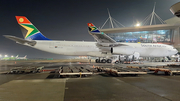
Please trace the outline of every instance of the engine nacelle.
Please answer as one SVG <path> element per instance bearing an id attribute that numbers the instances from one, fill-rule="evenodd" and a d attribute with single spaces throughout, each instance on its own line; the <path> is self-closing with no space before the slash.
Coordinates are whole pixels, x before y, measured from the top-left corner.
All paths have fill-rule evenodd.
<path id="1" fill-rule="evenodd" d="M 112 57 L 112 54 L 109 53 L 105 54 L 101 53 L 103 52 L 90 52 L 86 55 L 97 57 L 107 58 Z"/>
<path id="2" fill-rule="evenodd" d="M 120 47 L 112 47 L 111 49 L 111 53 L 114 54 L 119 55 L 117 54 L 121 55 L 119 54 L 128 55 L 132 55 L 134 53 L 134 49 L 132 47 L 122 46 Z"/>

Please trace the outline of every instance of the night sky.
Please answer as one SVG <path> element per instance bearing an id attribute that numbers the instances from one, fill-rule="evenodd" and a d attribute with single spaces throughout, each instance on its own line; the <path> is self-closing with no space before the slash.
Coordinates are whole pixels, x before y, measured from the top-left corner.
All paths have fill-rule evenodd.
<path id="1" fill-rule="evenodd" d="M 15 43 L 15 42 L 5 38 L 3 35 L 11 35 L 23 38 L 20 28 L 16 21 L 15 16 L 26 16 L 47 38 L 56 40 L 83 41 L 81 40 L 88 41 L 94 41 L 91 35 L 88 34 L 87 27 L 87 23 L 94 23 L 98 27 L 102 26 L 108 17 L 107 8 L 109 9 L 112 17 L 127 27 L 132 25 L 136 21 L 142 21 L 145 17 L 151 13 L 153 8 L 154 2 L 156 2 L 156 13 L 164 20 L 171 18 L 173 16 L 169 9 L 172 5 L 180 1 L 180 0 L 0 0 L 0 54 L 4 55 L 5 54 L 22 56 L 27 55 L 27 58 L 66 58 L 66 56 L 58 55 L 45 52 L 36 49 L 21 45 Z"/>

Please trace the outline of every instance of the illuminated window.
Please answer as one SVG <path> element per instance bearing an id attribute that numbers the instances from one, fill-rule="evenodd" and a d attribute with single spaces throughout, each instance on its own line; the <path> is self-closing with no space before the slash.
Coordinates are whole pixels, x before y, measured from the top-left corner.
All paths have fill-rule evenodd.
<path id="1" fill-rule="evenodd" d="M 169 30 L 157 30 L 153 31 L 147 31 L 131 32 L 116 33 L 110 34 L 106 34 L 118 42 L 128 42 L 135 43 L 139 42 L 144 43 L 148 43 L 155 42 L 153 43 L 160 42 L 171 42 L 171 37 L 172 33 L 171 32 L 173 31 Z"/>

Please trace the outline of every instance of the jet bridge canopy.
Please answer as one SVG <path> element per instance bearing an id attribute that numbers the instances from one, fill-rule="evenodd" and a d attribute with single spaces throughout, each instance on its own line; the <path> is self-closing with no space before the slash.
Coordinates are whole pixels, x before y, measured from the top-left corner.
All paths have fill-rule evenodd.
<path id="1" fill-rule="evenodd" d="M 101 29 L 99 30 L 107 34 L 117 33 L 128 32 L 133 32 L 142 31 L 146 31 L 161 30 L 167 30 L 174 29 L 180 26 L 180 24 L 159 24 L 161 25 L 156 25 L 144 26 L 132 27 L 118 28 L 103 29 Z"/>

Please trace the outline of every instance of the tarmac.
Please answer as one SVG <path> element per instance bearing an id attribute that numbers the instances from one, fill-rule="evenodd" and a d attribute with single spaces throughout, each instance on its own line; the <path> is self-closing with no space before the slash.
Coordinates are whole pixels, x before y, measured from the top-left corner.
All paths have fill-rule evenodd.
<path id="1" fill-rule="evenodd" d="M 91 76 L 80 78 L 53 78 L 49 77 L 50 73 L 32 73 L 28 74 L 0 74 L 0 101 L 179 101 L 180 97 L 180 89 L 179 85 L 180 81 L 180 75 L 168 76 L 162 73 L 156 74 L 151 74 L 135 76 L 116 77 L 108 74 L 96 74 Z M 46 62 L 20 61 L 5 61 L 0 61 L 1 66 L 0 67 L 0 72 L 9 70 L 14 66 L 21 65 L 42 66 L 42 64 L 46 68 L 56 68 L 63 65 L 75 66 L 99 65 L 100 66 L 114 66 L 114 64 L 79 63 L 75 63 L 63 62 L 63 63 L 47 61 Z M 146 66 L 163 65 L 168 63 L 147 63 L 141 64 Z M 126 66 L 130 64 L 117 64 L 122 66 Z M 138 65 L 137 63 L 132 65 Z"/>

